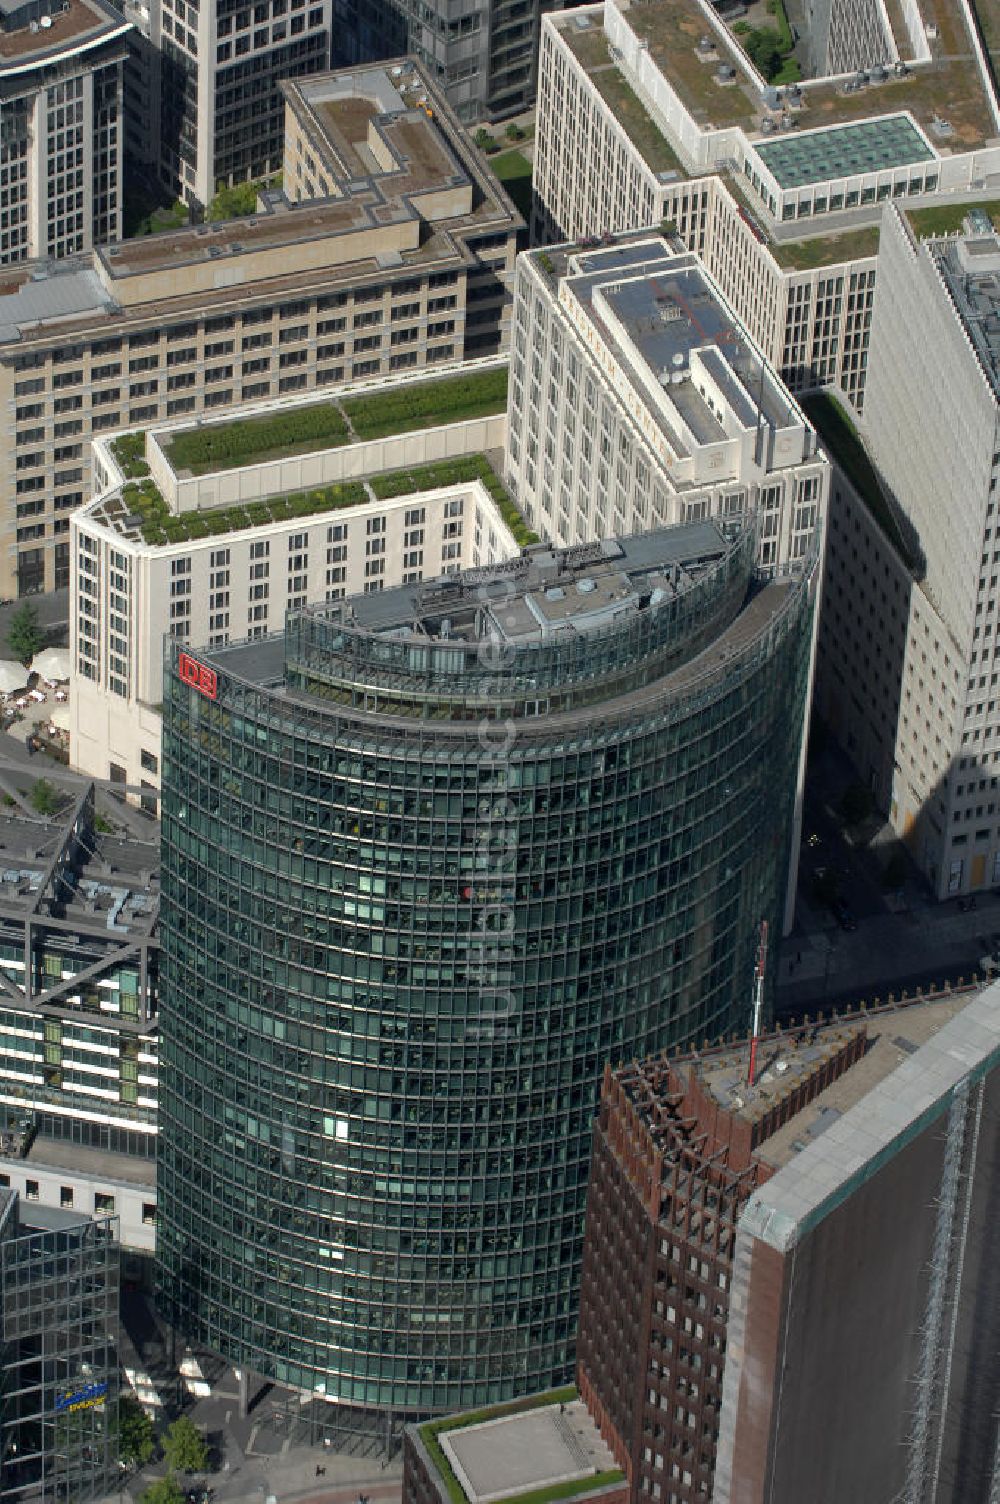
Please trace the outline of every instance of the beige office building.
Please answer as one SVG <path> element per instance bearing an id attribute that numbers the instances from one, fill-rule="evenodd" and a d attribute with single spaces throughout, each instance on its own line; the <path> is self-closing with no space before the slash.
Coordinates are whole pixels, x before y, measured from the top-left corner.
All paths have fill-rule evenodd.
<path id="1" fill-rule="evenodd" d="M 100 248 L 86 258 L 12 278 L 0 292 L 0 400 L 9 416 L 0 433 L 0 596 L 12 597 L 69 584 L 69 515 L 90 496 L 90 441 L 96 435 L 189 418 L 238 404 L 278 399 L 349 381 L 373 379 L 498 353 L 509 343 L 510 282 L 521 221 L 499 183 L 446 110 L 423 106 L 427 85 L 413 65 L 405 63 L 333 77 L 314 111 L 302 90 L 295 95 L 288 193 L 271 195 L 251 218 L 191 228 Z M 323 158 L 313 138 L 332 141 L 341 121 L 357 145 L 339 159 L 330 144 Z"/>
<path id="2" fill-rule="evenodd" d="M 520 551 L 501 510 L 512 516 L 503 486 L 487 457 L 503 449 L 505 364 L 493 360 L 425 384 L 396 379 L 376 389 L 349 386 L 337 403 L 274 403 L 195 426 L 169 423 L 146 431 L 142 444 L 100 439 L 94 443 L 95 499 L 72 517 L 70 757 L 74 768 L 130 787 L 152 811 L 158 794 L 163 645 L 166 636 L 213 648 L 282 631 L 286 610 L 499 563 Z M 498 394 L 479 418 L 411 427 L 403 414 L 397 432 L 349 443 L 341 417 L 360 428 L 365 403 L 405 403 L 446 388 L 449 402 L 482 388 Z M 183 443 L 191 434 L 247 457 L 247 464 L 186 467 Z M 340 438 L 332 448 L 295 439 L 330 415 Z M 263 431 L 286 434 L 284 450 L 263 461 L 251 462 Z"/>
<path id="3" fill-rule="evenodd" d="M 913 577 L 892 780 L 887 799 L 890 815 L 939 897 L 979 890 L 1000 883 L 1000 715 L 997 710 L 1000 679 L 1000 540 L 996 502 L 1000 463 L 1000 241 L 989 220 L 974 214 L 961 234 L 921 241 L 918 223 L 894 209 L 886 215 L 872 331 L 870 395 L 864 422 L 870 449 L 889 499 L 899 517 Z"/>
<path id="4" fill-rule="evenodd" d="M 121 235 L 123 154 L 123 67 L 130 23 L 107 0 L 0 0 L 0 266 L 10 266 L 31 259 L 68 257 Z"/>

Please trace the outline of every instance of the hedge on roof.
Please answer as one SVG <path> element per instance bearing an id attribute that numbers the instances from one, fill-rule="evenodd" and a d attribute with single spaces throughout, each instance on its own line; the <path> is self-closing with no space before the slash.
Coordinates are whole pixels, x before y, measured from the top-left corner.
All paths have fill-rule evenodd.
<path id="1" fill-rule="evenodd" d="M 133 479 L 149 476 L 149 467 L 145 459 L 145 433 L 140 431 L 121 436 L 112 442 L 111 448 L 116 460 L 127 479 Z"/>
<path id="2" fill-rule="evenodd" d="M 339 408 L 331 402 L 294 408 L 232 423 L 216 424 L 174 432 L 165 441 L 168 457 L 174 469 L 194 471 L 231 468 L 253 463 L 264 456 L 300 447 L 330 448 L 345 443 L 350 438 L 347 425 Z"/>
<path id="3" fill-rule="evenodd" d="M 484 455 L 470 455 L 373 476 L 368 483 L 378 500 L 478 480 L 486 487 L 518 545 L 524 547 L 539 541 L 538 535 L 531 530 L 510 497 L 504 485 Z"/>
<path id="4" fill-rule="evenodd" d="M 357 437 L 362 440 L 374 439 L 415 428 L 462 421 L 503 411 L 507 401 L 507 368 L 499 367 L 462 376 L 400 387 L 345 400 L 341 403 Z"/>

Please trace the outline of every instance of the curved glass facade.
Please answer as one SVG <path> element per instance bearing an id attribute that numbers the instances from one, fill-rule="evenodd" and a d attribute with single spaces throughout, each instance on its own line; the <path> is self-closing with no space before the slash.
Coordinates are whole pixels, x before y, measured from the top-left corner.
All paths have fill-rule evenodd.
<path id="1" fill-rule="evenodd" d="M 672 610 L 688 631 L 667 630 L 656 603 L 569 646 L 503 649 L 489 671 L 482 646 L 435 640 L 452 658 L 409 663 L 397 636 L 358 629 L 349 610 L 307 612 L 290 620 L 284 647 L 271 641 L 208 654 L 199 675 L 168 646 L 163 739 L 162 1059 L 159 1248 L 161 1293 L 190 1337 L 276 1380 L 357 1403 L 424 1413 L 462 1408 L 547 1387 L 570 1376 L 591 1129 L 603 1065 L 746 1026 L 757 924 L 780 926 L 811 649 L 815 555 L 799 576 L 756 585 L 745 534 Z"/>

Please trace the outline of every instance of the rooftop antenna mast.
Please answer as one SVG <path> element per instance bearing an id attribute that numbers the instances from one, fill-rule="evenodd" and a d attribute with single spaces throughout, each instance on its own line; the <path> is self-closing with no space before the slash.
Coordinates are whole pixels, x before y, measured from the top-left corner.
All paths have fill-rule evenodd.
<path id="1" fill-rule="evenodd" d="M 748 1086 L 753 1087 L 756 1076 L 757 1052 L 762 1020 L 764 984 L 765 979 L 768 942 L 768 923 L 765 919 L 760 921 L 756 963 L 754 974 L 753 1003 L 753 1019 L 748 1073 Z"/>

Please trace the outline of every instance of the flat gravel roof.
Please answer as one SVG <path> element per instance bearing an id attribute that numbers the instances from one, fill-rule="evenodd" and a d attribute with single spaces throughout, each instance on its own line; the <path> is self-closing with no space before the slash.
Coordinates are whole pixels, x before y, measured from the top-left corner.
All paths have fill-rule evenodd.
<path id="1" fill-rule="evenodd" d="M 616 1465 L 581 1401 L 520 1412 L 459 1429 L 439 1432 L 438 1439 L 471 1504 L 484 1504 L 562 1482 L 587 1479 L 596 1473 L 613 1469 Z"/>

